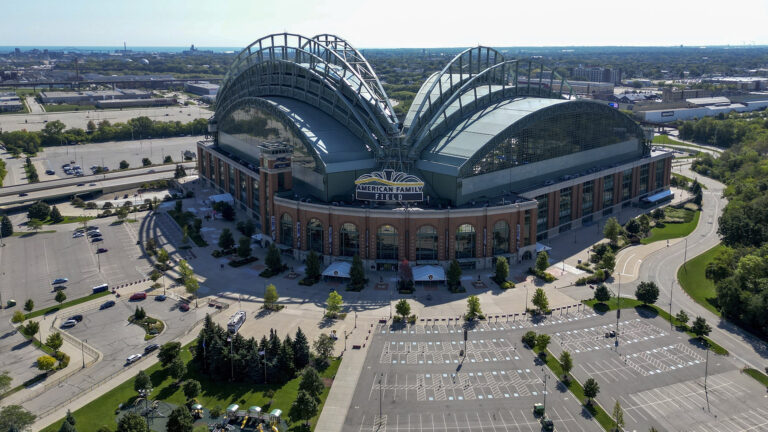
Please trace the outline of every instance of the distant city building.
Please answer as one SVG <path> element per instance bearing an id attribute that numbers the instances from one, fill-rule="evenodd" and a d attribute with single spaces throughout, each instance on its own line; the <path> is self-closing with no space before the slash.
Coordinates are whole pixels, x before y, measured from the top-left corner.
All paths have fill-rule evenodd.
<path id="1" fill-rule="evenodd" d="M 714 77 L 712 78 L 706 78 L 701 81 L 705 83 L 710 83 L 731 85 L 735 85 L 738 90 L 752 91 L 759 90 L 768 90 L 768 78 L 760 77 Z"/>
<path id="2" fill-rule="evenodd" d="M 202 96 L 211 95 L 216 95 L 218 91 L 220 85 L 210 83 L 206 81 L 200 81 L 198 82 L 191 82 L 185 83 L 185 91 Z"/>
<path id="3" fill-rule="evenodd" d="M 642 112 L 642 116 L 646 122 L 657 123 L 662 123 L 673 122 L 679 120 L 691 120 L 706 117 L 715 116 L 719 114 L 727 114 L 731 112 L 746 112 L 760 110 L 768 108 L 768 97 L 764 100 L 753 100 L 736 103 L 725 97 L 707 97 L 705 98 L 692 98 L 685 101 L 691 106 L 687 108 L 675 108 L 656 110 L 650 110 Z"/>
<path id="4" fill-rule="evenodd" d="M 79 104 L 85 102 L 91 102 L 111 100 L 130 99 L 149 99 L 153 94 L 149 91 L 131 89 L 119 90 L 104 90 L 90 91 L 68 92 L 64 91 L 44 92 L 39 93 L 42 103 L 56 103 Z"/>
<path id="5" fill-rule="evenodd" d="M 573 68 L 571 72 L 571 78 L 575 80 L 582 80 L 592 82 L 604 82 L 617 84 L 621 84 L 622 74 L 621 69 L 615 69 L 599 67 L 586 67 L 578 66 L 580 67 Z"/>
<path id="6" fill-rule="evenodd" d="M 95 106 L 99 108 L 121 108 L 134 107 L 157 106 L 163 106 L 174 105 L 177 103 L 177 99 L 173 98 L 146 98 L 142 99 L 127 99 L 105 100 L 96 101 Z"/>

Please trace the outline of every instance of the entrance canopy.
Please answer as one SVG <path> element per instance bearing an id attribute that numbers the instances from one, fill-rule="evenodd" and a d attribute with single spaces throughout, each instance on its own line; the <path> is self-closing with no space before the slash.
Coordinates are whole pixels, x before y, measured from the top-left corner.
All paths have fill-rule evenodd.
<path id="1" fill-rule="evenodd" d="M 415 282 L 442 282 L 446 280 L 445 276 L 445 272 L 443 267 L 435 265 L 422 265 L 418 266 L 414 266 L 412 270 Z"/>
<path id="2" fill-rule="evenodd" d="M 209 199 L 211 203 L 224 202 L 228 203 L 232 206 L 234 204 L 234 200 L 232 195 L 228 193 L 224 193 L 226 194 L 222 194 L 214 195 L 210 196 Z"/>
<path id="3" fill-rule="evenodd" d="M 659 202 L 666 199 L 670 199 L 674 197 L 673 192 L 669 189 L 667 189 L 643 199 L 643 201 L 650 203 L 654 203 Z"/>
<path id="4" fill-rule="evenodd" d="M 536 243 L 536 251 L 537 255 L 538 253 L 543 251 L 547 252 L 551 250 L 552 250 L 552 248 L 541 243 Z"/>
<path id="5" fill-rule="evenodd" d="M 344 261 L 337 261 L 332 263 L 323 271 L 322 276 L 334 277 L 345 278 L 350 278 L 351 263 Z"/>

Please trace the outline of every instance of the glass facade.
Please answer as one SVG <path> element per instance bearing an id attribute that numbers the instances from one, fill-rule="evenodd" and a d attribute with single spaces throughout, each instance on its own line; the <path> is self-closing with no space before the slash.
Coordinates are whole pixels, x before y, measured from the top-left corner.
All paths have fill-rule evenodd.
<path id="1" fill-rule="evenodd" d="M 524 219 L 523 234 L 522 232 L 523 238 L 523 245 L 526 246 L 532 244 L 531 239 L 530 231 L 531 227 L 531 211 L 525 211 Z"/>
<path id="2" fill-rule="evenodd" d="M 538 202 L 537 217 L 537 234 L 541 234 L 548 230 L 548 195 L 540 195 L 534 199 Z"/>
<path id="3" fill-rule="evenodd" d="M 324 253 L 323 244 L 323 229 L 322 224 L 317 218 L 312 218 L 307 225 L 306 235 L 307 249 L 315 252 L 321 255 Z"/>
<path id="4" fill-rule="evenodd" d="M 479 175 L 520 165 L 532 163 L 616 144 L 634 138 L 629 132 L 630 123 L 617 113 L 581 112 L 568 112 L 549 116 L 501 141 L 488 153 L 472 167 L 469 176 Z"/>
<path id="5" fill-rule="evenodd" d="M 638 188 L 638 194 L 641 195 L 646 194 L 648 191 L 649 169 L 649 165 L 647 164 L 640 167 L 639 183 Z"/>
<path id="6" fill-rule="evenodd" d="M 252 179 L 252 190 L 251 188 L 252 196 L 252 207 L 251 207 L 255 214 L 255 218 L 256 220 L 257 226 L 261 227 L 260 211 L 259 188 L 259 183 L 258 179 Z"/>
<path id="7" fill-rule="evenodd" d="M 288 246 L 293 247 L 293 225 L 292 218 L 289 214 L 285 213 L 281 216 L 280 221 L 279 242 L 284 245 Z"/>
<path id="8" fill-rule="evenodd" d="M 567 223 L 571 221 L 572 188 L 565 188 L 560 191 L 559 216 L 559 224 L 563 224 Z"/>
<path id="9" fill-rule="evenodd" d="M 382 225 L 377 232 L 377 259 L 390 260 L 398 260 L 398 232 L 392 225 Z"/>
<path id="10" fill-rule="evenodd" d="M 614 194 L 614 178 L 613 174 L 603 177 L 603 209 L 613 206 Z"/>
<path id="11" fill-rule="evenodd" d="M 438 237 L 437 230 L 432 226 L 427 225 L 419 228 L 417 232 L 416 241 L 416 260 L 438 260 Z"/>
<path id="12" fill-rule="evenodd" d="M 509 224 L 505 221 L 499 221 L 495 223 L 493 230 L 493 255 L 509 253 L 510 249 L 510 231 Z"/>
<path id="13" fill-rule="evenodd" d="M 582 215 L 587 215 L 593 213 L 594 195 L 594 180 L 590 180 L 583 184 L 582 193 Z"/>
<path id="14" fill-rule="evenodd" d="M 476 236 L 475 229 L 472 225 L 464 224 L 457 228 L 456 234 L 455 253 L 455 259 L 470 258 L 475 258 L 475 242 Z"/>
<path id="15" fill-rule="evenodd" d="M 344 223 L 341 228 L 339 234 L 340 246 L 339 255 L 342 256 L 352 257 L 359 254 L 359 232 L 356 226 L 351 223 Z"/>
<path id="16" fill-rule="evenodd" d="M 624 201 L 629 200 L 631 197 L 632 170 L 632 169 L 628 169 L 622 172 L 622 196 L 621 200 Z"/>
<path id="17" fill-rule="evenodd" d="M 664 183 L 664 179 L 665 163 L 662 161 L 657 161 L 655 164 L 655 172 L 656 170 L 655 178 L 655 182 L 654 189 L 659 189 L 663 187 Z"/>

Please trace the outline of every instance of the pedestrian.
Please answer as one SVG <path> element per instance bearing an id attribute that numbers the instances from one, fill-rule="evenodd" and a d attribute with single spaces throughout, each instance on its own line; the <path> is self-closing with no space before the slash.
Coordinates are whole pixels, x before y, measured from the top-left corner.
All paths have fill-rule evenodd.
<path id="1" fill-rule="evenodd" d="M 223 270 L 224 266 L 223 262 L 221 265 L 220 263 L 220 270 Z"/>

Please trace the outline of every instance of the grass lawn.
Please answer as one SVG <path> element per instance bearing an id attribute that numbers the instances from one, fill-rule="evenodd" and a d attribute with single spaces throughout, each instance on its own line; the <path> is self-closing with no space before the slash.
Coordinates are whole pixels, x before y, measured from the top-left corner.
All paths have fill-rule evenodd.
<path id="1" fill-rule="evenodd" d="M 652 140 L 653 144 L 670 145 L 682 147 L 686 147 L 699 150 L 702 149 L 698 146 L 686 143 L 673 139 L 666 135 L 657 135 Z M 718 153 L 722 153 L 722 150 L 710 149 L 706 149 L 714 151 Z"/>
<path id="2" fill-rule="evenodd" d="M 682 288 L 698 303 L 720 317 L 720 311 L 715 307 L 716 291 L 714 282 L 705 277 L 705 271 L 706 267 L 725 246 L 720 244 L 700 255 L 690 260 L 678 269 L 677 278 Z"/>
<path id="3" fill-rule="evenodd" d="M 186 379 L 197 379 L 201 384 L 203 391 L 196 399 L 206 408 L 220 407 L 223 409 L 233 402 L 243 407 L 257 405 L 268 411 L 265 407 L 269 401 L 263 394 L 266 389 L 275 389 L 275 395 L 270 409 L 281 408 L 286 416 L 298 392 L 299 378 L 293 379 L 281 387 L 273 385 L 259 385 L 242 382 L 219 381 L 200 376 L 190 363 Z M 137 397 L 133 387 L 135 379 L 131 378 L 92 402 L 74 412 L 78 430 L 94 431 L 103 425 L 115 428 L 115 411 L 120 403 L 130 403 Z M 144 371 L 150 376 L 154 390 L 149 398 L 162 400 L 172 404 L 181 405 L 187 401 L 180 386 L 173 386 L 173 380 L 158 362 Z M 320 373 L 322 378 L 331 378 L 336 375 L 341 359 L 334 359 L 329 367 Z M 182 348 L 182 359 L 186 362 L 191 361 L 192 355 L 189 350 L 194 342 Z M 64 419 L 60 419 L 42 430 L 44 432 L 56 432 Z M 326 388 L 322 395 L 318 413 L 322 412 L 322 408 L 330 389 Z M 316 424 L 317 416 L 311 420 L 312 428 Z"/>
<path id="4" fill-rule="evenodd" d="M 98 293 L 89 295 L 84 297 L 72 300 L 62 303 L 59 305 L 52 306 L 29 313 L 25 315 L 25 319 L 29 319 L 35 317 L 50 313 L 54 313 L 60 310 L 73 306 L 98 298 L 111 294 L 109 291 L 104 291 Z"/>
<path id="5" fill-rule="evenodd" d="M 55 223 L 49 218 L 42 222 L 46 225 L 56 225 L 60 224 L 79 223 L 90 220 L 95 219 L 95 217 L 91 216 L 62 216 L 63 218 L 61 222 Z"/>
<path id="6" fill-rule="evenodd" d="M 691 178 L 686 176 L 679 173 L 674 173 L 673 171 L 672 176 L 681 180 L 685 180 L 689 185 L 693 183 L 694 181 L 695 180 Z M 700 183 L 701 188 L 705 190 L 708 188 L 704 185 Z"/>
<path id="7" fill-rule="evenodd" d="M 755 369 L 750 368 L 746 368 L 742 371 L 750 376 L 768 388 L 768 376 L 760 371 Z"/>
<path id="8" fill-rule="evenodd" d="M 660 228 L 653 227 L 650 234 L 648 237 L 641 239 L 641 243 L 646 244 L 652 243 L 658 241 L 684 237 L 690 234 L 696 227 L 698 223 L 700 215 L 700 211 L 693 211 L 685 209 L 679 209 L 683 212 L 683 219 L 687 222 L 679 223 L 666 223 L 664 227 Z M 668 212 L 673 209 L 668 209 L 664 212 Z"/>
<path id="9" fill-rule="evenodd" d="M 92 105 L 85 105 L 63 104 L 44 104 L 43 107 L 46 112 L 52 112 L 75 111 L 88 111 L 97 110 L 96 106 Z"/>
<path id="10" fill-rule="evenodd" d="M 614 424 L 613 420 L 598 404 L 586 405 L 587 400 L 582 385 L 578 383 L 575 379 L 571 379 L 567 385 L 563 383 L 583 405 L 583 406 L 606 431 L 610 431 Z M 558 380 L 563 377 L 563 371 L 559 362 L 555 356 L 547 349 L 546 363 Z M 541 351 L 534 347 L 534 350 L 537 354 Z"/>
<path id="11" fill-rule="evenodd" d="M 39 231 L 35 231 L 15 232 L 11 236 L 18 237 L 29 237 L 37 234 L 48 233 L 54 233 L 57 231 L 53 230 L 43 230 Z"/>
<path id="12" fill-rule="evenodd" d="M 641 302 L 635 299 L 621 297 L 621 309 L 635 308 L 639 311 L 643 311 L 658 315 L 667 321 L 677 326 L 679 330 L 685 331 L 693 340 L 696 336 L 689 330 L 688 325 L 682 328 L 678 326 L 679 322 L 671 316 L 668 312 L 653 304 L 645 305 Z M 593 299 L 581 301 L 585 304 L 591 307 L 598 313 L 604 313 L 610 310 L 614 310 L 618 309 L 618 300 L 613 296 L 608 302 L 600 303 Z M 727 350 L 707 337 L 702 338 L 707 342 L 712 351 L 716 354 L 721 355 L 730 355 Z"/>

